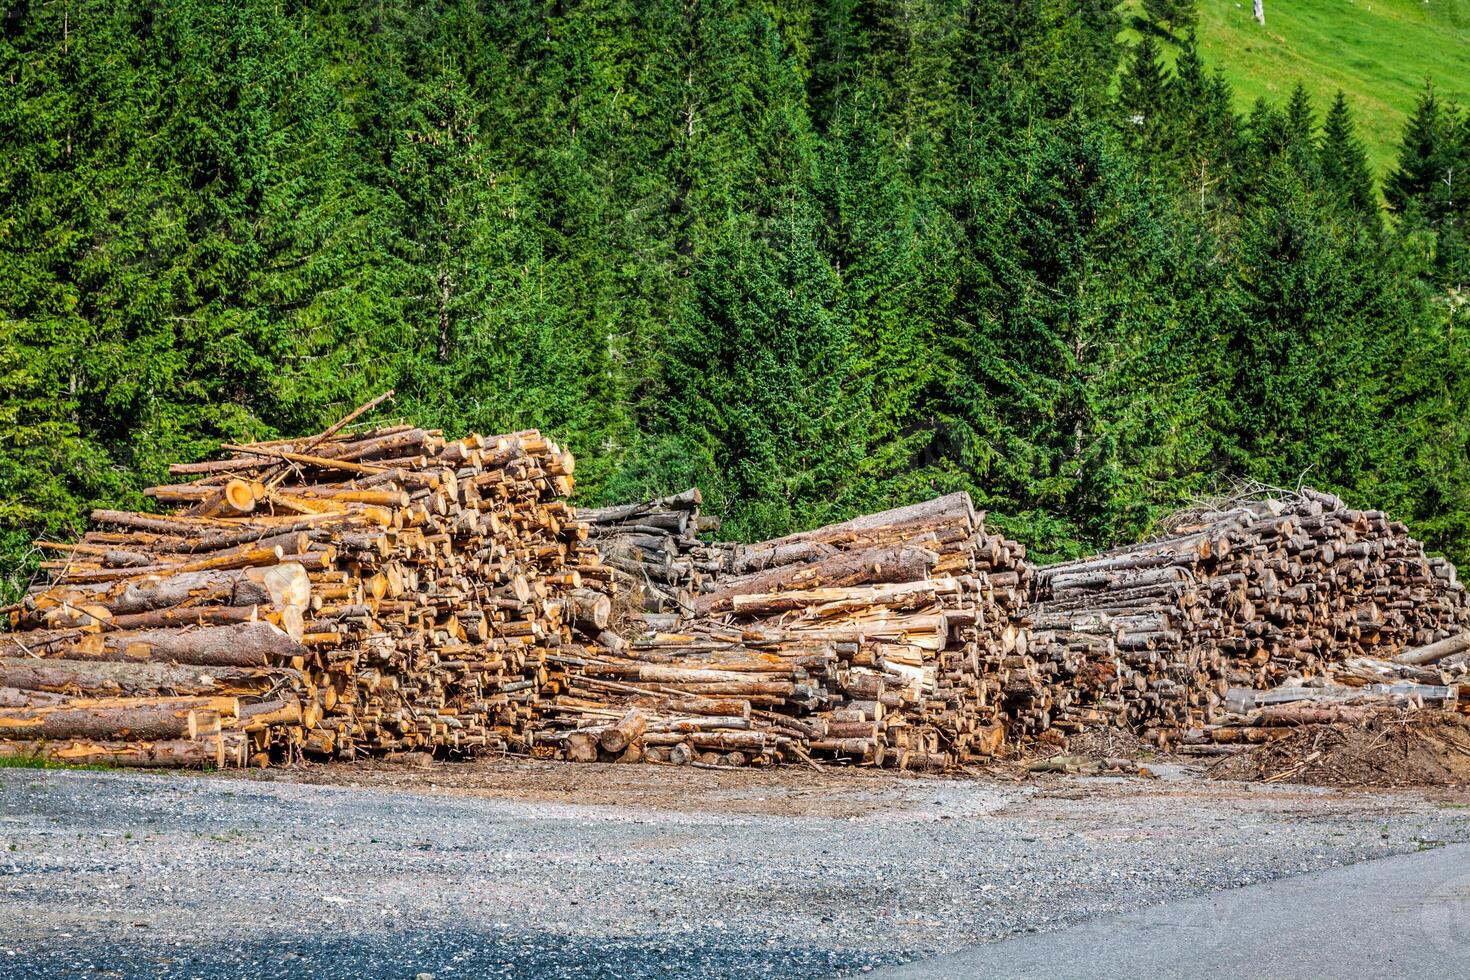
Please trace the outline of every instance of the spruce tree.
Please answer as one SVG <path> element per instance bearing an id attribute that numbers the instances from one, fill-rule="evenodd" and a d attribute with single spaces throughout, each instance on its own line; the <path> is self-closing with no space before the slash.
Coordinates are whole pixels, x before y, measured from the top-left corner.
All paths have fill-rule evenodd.
<path id="1" fill-rule="evenodd" d="M 225 440 L 310 431 L 391 385 L 403 415 L 454 431 L 540 427 L 579 453 L 578 494 L 605 501 L 702 485 L 732 534 L 764 535 L 963 487 L 1041 555 L 1078 553 L 1142 534 L 1153 517 L 1223 474 L 1321 481 L 1402 515 L 1463 558 L 1469 545 L 1466 328 L 1450 291 L 1470 280 L 1466 225 L 1470 121 L 1426 92 L 1401 152 L 1394 236 L 1375 228 L 1373 186 L 1344 99 L 1316 126 L 1306 94 L 1238 116 L 1224 76 L 1205 70 L 1182 3 L 1149 0 L 1155 25 L 1125 58 L 1119 48 L 1120 9 L 1076 1 L 738 3 L 734 0 L 504 4 L 391 0 L 361 6 L 181 0 L 171 5 L 20 4 L 6 14 L 0 53 L 0 577 L 25 578 L 33 533 L 69 533 L 92 505 L 146 506 L 137 489 Z"/>
<path id="2" fill-rule="evenodd" d="M 1343 92 L 1339 89 L 1325 118 L 1318 153 L 1319 168 L 1323 189 L 1344 207 L 1377 223 L 1378 204 L 1365 148 L 1356 135 L 1354 122 Z"/>
<path id="3" fill-rule="evenodd" d="M 1198 47 L 1192 35 L 1186 35 L 1179 44 L 1174 73 L 1168 88 L 1168 117 L 1165 136 L 1160 141 L 1160 159 L 1154 162 L 1181 182 L 1190 202 L 1205 210 L 1217 209 L 1229 192 L 1234 158 L 1237 152 L 1236 121 L 1229 85 L 1220 74 L 1207 74 Z"/>
<path id="4" fill-rule="evenodd" d="M 1406 125 L 1400 146 L 1396 168 L 1385 181 L 1384 192 L 1390 207 L 1402 214 L 1417 208 L 1425 220 L 1434 225 L 1443 214 L 1442 182 L 1449 149 L 1445 112 L 1431 84 L 1427 85 Z"/>
<path id="5" fill-rule="evenodd" d="M 1169 98 L 1169 77 L 1160 48 L 1150 35 L 1144 35 L 1135 47 L 1120 83 L 1119 108 L 1121 113 L 1120 126 L 1126 143 L 1136 148 L 1154 151 L 1164 131 Z"/>
<path id="6" fill-rule="evenodd" d="M 1283 118 L 1283 134 L 1286 141 L 1285 150 L 1292 164 L 1311 187 L 1318 182 L 1317 157 L 1316 120 L 1310 97 L 1302 84 L 1298 82 L 1294 87 L 1286 105 Z"/>
<path id="7" fill-rule="evenodd" d="M 1182 115 L 1199 111 L 1200 103 L 1206 96 L 1209 79 L 1195 36 L 1191 33 L 1185 35 L 1179 42 L 1174 67 L 1174 75 L 1170 93 L 1176 105 L 1176 111 Z"/>
<path id="8" fill-rule="evenodd" d="M 1192 30 L 1199 20 L 1194 0 L 1143 0 L 1143 8 L 1145 15 L 1150 22 L 1160 27 L 1177 40 L 1181 34 Z"/>

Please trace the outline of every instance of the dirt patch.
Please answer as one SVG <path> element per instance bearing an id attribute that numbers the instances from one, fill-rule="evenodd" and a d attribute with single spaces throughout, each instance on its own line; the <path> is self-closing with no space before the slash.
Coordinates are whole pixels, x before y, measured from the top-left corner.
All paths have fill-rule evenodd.
<path id="1" fill-rule="evenodd" d="M 218 778 L 289 782 L 342 787 L 562 804 L 774 816 L 848 818 L 909 806 L 922 806 L 934 796 L 934 787 L 954 783 L 954 777 L 864 769 L 834 769 L 822 773 L 799 767 L 718 769 L 652 765 L 579 764 L 506 758 L 446 762 L 407 758 L 276 767 L 265 770 L 229 770 L 214 774 Z"/>
<path id="2" fill-rule="evenodd" d="M 1090 760 L 1129 759 L 1146 766 L 1170 758 L 1158 754 L 1156 747 L 1121 729 L 1082 733 L 1024 756 L 959 767 L 943 773 L 902 772 L 885 769 L 833 767 L 725 768 L 658 765 L 583 764 L 509 757 L 445 761 L 420 753 L 351 762 L 302 763 L 261 770 L 227 770 L 211 774 L 211 778 L 293 783 L 533 802 L 794 817 L 846 818 L 928 806 L 937 787 L 980 784 L 998 788 L 1042 780 L 1047 784 L 1064 776 L 1027 772 L 1029 763 L 1061 752 Z M 1088 792 L 1105 794 L 1101 786 Z"/>
<path id="3" fill-rule="evenodd" d="M 1428 711 L 1397 711 L 1380 713 L 1358 725 L 1305 725 L 1287 736 L 1242 754 L 1221 760 L 1208 771 L 1213 778 L 1330 786 L 1384 788 L 1419 787 L 1460 787 L 1470 784 L 1470 718 L 1454 712 Z"/>

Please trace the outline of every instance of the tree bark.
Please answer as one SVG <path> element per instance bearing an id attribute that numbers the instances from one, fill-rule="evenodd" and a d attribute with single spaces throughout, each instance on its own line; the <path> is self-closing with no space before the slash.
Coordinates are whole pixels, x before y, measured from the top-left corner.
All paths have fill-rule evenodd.
<path id="1" fill-rule="evenodd" d="M 210 736 L 197 740 L 174 740 L 134 742 L 99 740 L 71 740 L 55 742 L 48 741 L 0 740 L 0 758 L 38 758 L 75 765 L 111 765 L 135 767 L 223 767 L 228 756 L 223 736 Z"/>
<path id="2" fill-rule="evenodd" d="M 159 629 L 88 634 L 74 642 L 52 648 L 53 655 L 68 659 L 139 663 L 171 663 L 202 666 L 242 667 L 265 667 L 305 655 L 307 649 L 275 625 L 264 622 L 249 622 L 235 625 L 179 629 Z M 10 636 L 0 636 L 0 651 L 15 656 L 5 645 Z"/>
<path id="3" fill-rule="evenodd" d="M 886 547 L 853 553 L 840 553 L 815 564 L 786 566 L 753 576 L 735 586 L 728 587 L 697 597 L 694 602 L 695 612 L 702 615 L 731 611 L 734 596 L 801 589 L 830 588 L 888 582 L 904 582 L 927 577 L 940 558 L 936 553 L 921 548 Z"/>
<path id="4" fill-rule="evenodd" d="M 107 694 L 133 693 L 147 695 L 168 691 L 178 695 L 205 695 L 226 696 L 256 694 L 266 692 L 279 680 L 299 679 L 299 672 L 288 668 L 192 667 L 150 663 L 118 663 L 60 659 L 50 660 L 5 657 L 0 659 L 0 686 L 61 693 L 92 692 Z"/>

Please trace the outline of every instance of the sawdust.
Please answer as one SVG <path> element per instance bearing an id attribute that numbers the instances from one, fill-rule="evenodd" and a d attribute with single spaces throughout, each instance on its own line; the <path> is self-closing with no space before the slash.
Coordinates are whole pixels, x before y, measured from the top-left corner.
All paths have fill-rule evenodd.
<path id="1" fill-rule="evenodd" d="M 1359 724 L 1311 725 L 1301 727 L 1285 737 L 1216 763 L 1209 771 L 1211 778 L 1343 787 L 1388 788 L 1419 787 L 1454 787 L 1470 785 L 1470 717 L 1450 711 L 1385 711 Z"/>

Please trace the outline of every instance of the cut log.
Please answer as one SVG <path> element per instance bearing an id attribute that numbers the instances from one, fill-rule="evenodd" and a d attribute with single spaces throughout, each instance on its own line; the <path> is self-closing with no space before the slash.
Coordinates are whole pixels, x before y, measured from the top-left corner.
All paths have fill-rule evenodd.
<path id="1" fill-rule="evenodd" d="M 1418 665 L 1431 664 L 1457 654 L 1470 650 L 1470 632 L 1462 632 L 1452 637 L 1405 651 L 1394 657 L 1395 662 L 1408 665 Z"/>
<path id="2" fill-rule="evenodd" d="M 138 767 L 223 767 L 227 759 L 226 745 L 222 736 L 211 736 L 196 740 L 142 741 L 138 742 L 95 740 L 35 741 L 0 739 L 0 758 L 33 758 L 75 765 L 108 765 Z"/>
<path id="3" fill-rule="evenodd" d="M 634 707 L 615 723 L 603 730 L 598 739 L 599 746 L 607 752 L 620 753 L 642 736 L 647 726 L 647 717 L 641 709 Z"/>
<path id="4" fill-rule="evenodd" d="M 236 625 L 195 628 L 122 631 L 86 635 L 73 643 L 52 647 L 54 655 L 74 660 L 170 663 L 204 666 L 239 667 L 265 667 L 275 664 L 289 664 L 290 659 L 306 655 L 306 648 L 275 625 L 264 622 L 250 622 Z"/>
<path id="5" fill-rule="evenodd" d="M 734 596 L 803 589 L 829 588 L 887 582 L 906 582 L 927 577 L 940 558 L 936 553 L 920 548 L 891 547 L 873 549 L 853 554 L 843 553 L 813 564 L 784 566 L 752 577 L 737 586 L 729 586 L 696 598 L 694 606 L 696 613 L 705 615 L 732 610 Z"/>
<path id="6" fill-rule="evenodd" d="M 229 667 L 194 667 L 149 663 L 119 663 L 56 659 L 38 660 L 0 657 L 0 686 L 63 693 L 95 693 L 112 694 L 128 692 L 147 694 L 164 691 L 179 695 L 232 696 L 265 693 L 277 683 L 300 675 L 289 668 L 260 669 Z"/>
<path id="7" fill-rule="evenodd" d="M 29 740 L 94 739 L 125 741 L 152 739 L 195 739 L 207 734 L 219 734 L 221 718 L 217 712 L 162 706 L 130 706 L 79 708 L 64 706 L 21 708 L 0 708 L 0 738 Z"/>

